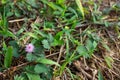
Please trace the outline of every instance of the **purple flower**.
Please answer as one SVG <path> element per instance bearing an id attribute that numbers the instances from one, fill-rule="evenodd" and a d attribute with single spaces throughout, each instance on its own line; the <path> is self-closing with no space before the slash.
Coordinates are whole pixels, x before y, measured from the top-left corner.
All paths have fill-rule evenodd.
<path id="1" fill-rule="evenodd" d="M 34 50 L 34 45 L 30 43 L 31 44 L 26 45 L 25 51 L 29 53 L 33 52 Z"/>

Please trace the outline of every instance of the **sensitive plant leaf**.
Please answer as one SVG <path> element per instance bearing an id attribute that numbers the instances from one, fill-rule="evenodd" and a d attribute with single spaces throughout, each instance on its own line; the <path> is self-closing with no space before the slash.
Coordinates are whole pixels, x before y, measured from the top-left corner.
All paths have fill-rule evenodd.
<path id="1" fill-rule="evenodd" d="M 42 43 L 44 48 L 46 49 L 50 49 L 50 44 L 49 46 L 48 40 L 43 40 Z"/>
<path id="2" fill-rule="evenodd" d="M 25 80 L 24 77 L 16 75 L 15 77 L 14 75 L 14 80 Z"/>
<path id="3" fill-rule="evenodd" d="M 5 54 L 4 65 L 6 68 L 10 67 L 12 61 L 13 51 L 13 47 L 9 46 L 7 49 L 6 53 Z"/>
<path id="4" fill-rule="evenodd" d="M 105 60 L 109 68 L 112 68 L 112 64 L 114 61 L 111 57 L 107 56 L 106 55 Z"/>
<path id="5" fill-rule="evenodd" d="M 27 3 L 33 7 L 37 8 L 36 0 L 26 0 Z"/>
<path id="6" fill-rule="evenodd" d="M 84 20 L 84 10 L 82 5 L 81 0 L 75 0 L 76 3 L 83 17 Z"/>
<path id="7" fill-rule="evenodd" d="M 89 55 L 88 51 L 85 46 L 81 45 L 77 47 L 77 52 L 82 56 L 86 57 L 86 58 L 91 56 Z"/>
<path id="8" fill-rule="evenodd" d="M 30 73 L 34 72 L 34 67 L 36 66 L 32 65 L 29 65 L 25 67 L 25 70 L 28 72 L 32 72 Z"/>
<path id="9" fill-rule="evenodd" d="M 31 53 L 27 53 L 26 58 L 28 61 L 34 61 L 36 58 L 36 56 Z"/>
<path id="10" fill-rule="evenodd" d="M 104 80 L 103 77 L 103 76 L 100 70 L 98 72 L 98 80 Z"/>
<path id="11" fill-rule="evenodd" d="M 37 64 L 34 69 L 35 72 L 39 74 L 42 73 L 47 73 L 48 71 L 48 67 L 46 65 L 42 64 Z"/>
<path id="12" fill-rule="evenodd" d="M 60 66 L 57 62 L 51 61 L 53 60 L 42 58 L 40 58 L 35 61 L 37 62 L 45 64 L 55 65 Z"/>
<path id="13" fill-rule="evenodd" d="M 43 80 L 41 79 L 39 74 L 35 74 L 26 72 L 26 74 L 29 80 Z"/>
<path id="14" fill-rule="evenodd" d="M 86 42 L 86 45 L 85 45 L 88 51 L 93 51 L 94 47 L 93 49 L 93 44 L 91 40 L 89 38 Z"/>
<path id="15" fill-rule="evenodd" d="M 54 40 L 54 36 L 53 38 L 52 34 L 49 33 L 47 39 L 48 37 L 48 39 L 50 43 L 51 44 Z"/>

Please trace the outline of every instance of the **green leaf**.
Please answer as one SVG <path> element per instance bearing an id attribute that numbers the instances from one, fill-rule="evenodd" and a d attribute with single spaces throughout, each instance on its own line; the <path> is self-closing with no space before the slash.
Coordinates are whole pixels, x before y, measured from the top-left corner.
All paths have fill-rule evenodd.
<path id="1" fill-rule="evenodd" d="M 27 34 L 26 32 L 26 35 L 32 37 L 36 39 L 40 39 L 39 38 L 35 33 L 28 32 Z"/>
<path id="2" fill-rule="evenodd" d="M 27 3 L 33 7 L 37 8 L 36 0 L 26 0 Z"/>
<path id="3" fill-rule="evenodd" d="M 93 45 L 94 49 L 96 48 L 98 44 L 97 43 L 96 41 L 93 41 Z"/>
<path id="4" fill-rule="evenodd" d="M 98 80 L 104 80 L 103 77 L 103 76 L 100 70 L 98 72 Z"/>
<path id="5" fill-rule="evenodd" d="M 31 53 L 27 53 L 26 58 L 28 61 L 34 61 L 36 58 L 36 56 Z"/>
<path id="6" fill-rule="evenodd" d="M 37 62 L 45 64 L 55 65 L 60 66 L 58 63 L 53 61 L 49 59 L 41 58 L 39 58 L 35 61 Z"/>
<path id="7" fill-rule="evenodd" d="M 14 75 L 14 80 L 25 80 L 24 77 L 16 75 L 15 77 Z"/>
<path id="8" fill-rule="evenodd" d="M 50 43 L 51 44 L 54 40 L 54 36 L 53 38 L 52 34 L 49 33 L 48 35 L 48 39 Z"/>
<path id="9" fill-rule="evenodd" d="M 82 5 L 81 0 L 75 0 L 76 3 L 83 17 L 84 20 L 84 10 Z"/>
<path id="10" fill-rule="evenodd" d="M 104 43 L 102 43 L 102 45 L 106 50 L 111 51 L 108 45 Z"/>
<path id="11" fill-rule="evenodd" d="M 62 6 L 64 6 L 65 5 L 65 1 L 67 0 L 56 0 L 56 2 Z"/>
<path id="12" fill-rule="evenodd" d="M 48 40 L 43 40 L 42 43 L 44 48 L 49 49 L 50 49 L 50 44 L 49 46 Z"/>
<path id="13" fill-rule="evenodd" d="M 13 56 L 15 57 L 19 57 L 20 54 L 18 54 L 19 52 L 19 46 L 16 41 L 11 41 L 9 42 L 10 46 L 12 46 L 14 48 L 13 51 Z"/>
<path id="14" fill-rule="evenodd" d="M 38 30 L 35 30 L 33 31 L 43 37 L 47 37 L 47 35 L 41 31 L 37 29 Z"/>
<path id="15" fill-rule="evenodd" d="M 39 75 L 39 74 L 26 73 L 27 76 L 29 80 L 42 80 Z"/>
<path id="16" fill-rule="evenodd" d="M 3 4 L 6 4 L 8 0 L 1 0 L 2 5 Z"/>
<path id="17" fill-rule="evenodd" d="M 89 39 L 86 41 L 86 47 L 88 51 L 93 51 L 94 49 L 92 41 Z"/>
<path id="18" fill-rule="evenodd" d="M 64 10 L 59 6 L 53 2 L 49 2 L 48 0 L 40 0 L 45 4 L 46 4 L 54 10 L 55 10 L 59 9 L 57 10 L 62 11 Z"/>
<path id="19" fill-rule="evenodd" d="M 4 36 L 5 37 L 9 37 L 16 38 L 16 37 L 13 33 L 8 30 L 0 30 L 0 34 Z"/>
<path id="20" fill-rule="evenodd" d="M 37 64 L 34 69 L 35 72 L 39 74 L 42 73 L 48 72 L 48 69 L 46 65 L 42 64 Z"/>
<path id="21" fill-rule="evenodd" d="M 9 46 L 7 49 L 7 52 L 5 54 L 4 65 L 6 68 L 10 67 L 12 60 L 13 51 L 13 47 Z"/>
<path id="22" fill-rule="evenodd" d="M 7 46 L 5 42 L 3 42 L 3 46 L 2 50 L 5 51 L 7 51 Z"/>
<path id="23" fill-rule="evenodd" d="M 8 12 L 7 15 L 7 17 L 9 17 L 13 15 L 15 13 L 11 12 Z"/>
<path id="24" fill-rule="evenodd" d="M 112 68 L 112 64 L 114 61 L 111 57 L 107 56 L 106 55 L 105 60 L 109 68 Z"/>
<path id="25" fill-rule="evenodd" d="M 84 58 L 90 57 L 90 54 L 89 56 L 88 51 L 85 46 L 81 45 L 77 47 L 77 51 L 80 55 L 86 57 Z"/>

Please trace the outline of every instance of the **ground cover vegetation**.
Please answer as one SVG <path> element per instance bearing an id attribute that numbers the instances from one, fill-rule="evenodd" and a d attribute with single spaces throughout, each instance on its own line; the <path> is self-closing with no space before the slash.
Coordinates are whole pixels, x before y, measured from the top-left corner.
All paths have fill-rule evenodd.
<path id="1" fill-rule="evenodd" d="M 0 0 L 0 80 L 120 80 L 120 23 L 120 2 L 117 0 Z"/>

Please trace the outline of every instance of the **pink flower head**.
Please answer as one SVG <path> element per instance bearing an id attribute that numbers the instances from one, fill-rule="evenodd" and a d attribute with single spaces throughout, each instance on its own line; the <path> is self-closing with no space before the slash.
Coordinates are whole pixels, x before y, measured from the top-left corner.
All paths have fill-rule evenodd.
<path id="1" fill-rule="evenodd" d="M 29 53 L 33 52 L 34 50 L 34 45 L 30 43 L 31 44 L 26 45 L 25 51 Z"/>

